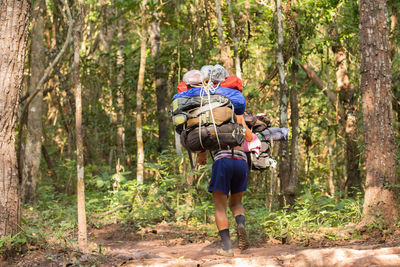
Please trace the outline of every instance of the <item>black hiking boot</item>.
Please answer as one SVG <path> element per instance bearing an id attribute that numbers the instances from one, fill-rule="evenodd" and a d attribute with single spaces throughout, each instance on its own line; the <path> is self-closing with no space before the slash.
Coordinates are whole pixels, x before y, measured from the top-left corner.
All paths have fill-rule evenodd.
<path id="1" fill-rule="evenodd" d="M 237 226 L 238 242 L 238 246 L 241 251 L 245 250 L 249 248 L 249 243 L 246 232 L 245 227 L 243 224 L 238 224 Z"/>

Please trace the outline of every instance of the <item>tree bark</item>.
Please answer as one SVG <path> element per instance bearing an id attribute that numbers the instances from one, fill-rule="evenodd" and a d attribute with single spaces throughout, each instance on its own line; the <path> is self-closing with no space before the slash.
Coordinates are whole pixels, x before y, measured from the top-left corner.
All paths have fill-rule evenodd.
<path id="1" fill-rule="evenodd" d="M 31 2 L 27 0 L 22 1 L 6 0 L 0 1 L 0 104 L 0 205 L 0 238 L 10 235 L 14 235 L 20 231 L 20 205 L 18 165 L 15 147 L 17 112 L 23 72 L 27 37 L 29 24 L 30 8 Z"/>
<path id="2" fill-rule="evenodd" d="M 293 55 L 291 70 L 291 76 L 290 103 L 290 107 L 291 111 L 290 116 L 291 128 L 292 136 L 290 144 L 290 152 L 289 171 L 290 173 L 288 185 L 288 190 L 290 193 L 290 199 L 286 201 L 293 207 L 295 203 L 295 194 L 297 189 L 298 183 L 298 159 L 299 149 L 298 145 L 299 133 L 299 103 L 297 87 L 298 87 L 298 74 L 299 68 L 295 60 L 299 58 L 299 36 L 298 25 L 295 18 L 296 14 L 291 6 L 292 0 L 287 1 L 286 10 L 287 18 L 289 25 L 290 37 L 291 35 L 290 49 Z"/>
<path id="3" fill-rule="evenodd" d="M 23 202 L 34 199 L 37 182 L 39 178 L 39 169 L 41 158 L 42 118 L 43 94 L 41 90 L 32 101 L 29 107 L 29 111 L 27 115 L 27 131 L 24 144 L 23 155 L 21 158 L 21 174 L 22 178 L 21 191 L 21 195 Z M 32 12 L 32 23 L 33 25 L 31 37 L 31 49 L 30 58 L 31 74 L 29 83 L 28 94 L 34 93 L 35 90 L 44 72 L 45 60 L 44 34 L 45 22 L 45 0 L 37 0 L 34 4 Z"/>
<path id="4" fill-rule="evenodd" d="M 395 226 L 398 220 L 397 183 L 397 178 L 395 156 L 395 142 L 393 126 L 393 118 L 391 86 L 391 65 L 389 51 L 387 5 L 386 0 L 379 0 L 373 1 L 359 0 L 360 27 L 361 73 L 361 85 L 362 93 L 365 135 L 366 179 L 366 186 L 362 225 L 374 222 L 389 227 Z"/>
<path id="5" fill-rule="evenodd" d="M 226 44 L 225 39 L 223 32 L 222 17 L 221 7 L 220 4 L 220 0 L 215 0 L 218 28 L 218 36 L 221 55 L 221 62 L 222 60 L 224 66 L 229 73 L 230 74 L 232 74 L 234 70 L 233 65 L 233 61 L 231 57 L 230 59 L 230 47 Z"/>
<path id="6" fill-rule="evenodd" d="M 87 227 L 86 222 L 85 199 L 84 170 L 84 159 L 82 121 L 82 86 L 80 78 L 80 50 L 82 43 L 83 19 L 84 18 L 83 13 L 84 4 L 83 0 L 79 0 L 77 3 L 77 12 L 75 20 L 76 23 L 74 31 L 74 78 L 75 100 L 75 115 L 76 137 L 77 165 L 77 200 L 78 222 L 78 246 L 81 251 L 85 251 L 87 246 Z"/>
<path id="7" fill-rule="evenodd" d="M 285 75 L 285 65 L 283 57 L 283 46 L 284 42 L 283 37 L 283 24 L 282 19 L 281 0 L 276 0 L 277 26 L 278 41 L 277 44 L 277 65 L 279 74 L 280 90 L 280 127 L 288 128 L 288 115 L 289 89 L 287 81 Z M 281 189 L 280 206 L 281 208 L 287 205 L 293 205 L 292 201 L 294 192 L 291 190 L 289 181 L 290 177 L 289 154 L 289 149 L 288 142 L 281 142 L 279 146 L 279 174 Z"/>
<path id="8" fill-rule="evenodd" d="M 146 0 L 142 0 L 141 10 L 142 12 L 142 22 L 140 36 L 141 43 L 140 47 L 140 64 L 136 97 L 136 127 L 137 149 L 137 184 L 143 184 L 144 170 L 144 155 L 142 127 L 142 108 L 143 96 L 144 80 L 146 64 L 146 47 L 147 43 L 145 10 L 146 10 Z"/>
<path id="9" fill-rule="evenodd" d="M 154 15 L 155 19 L 152 23 L 151 26 L 150 40 L 151 44 L 151 52 L 153 60 L 155 63 L 155 70 L 154 74 L 156 91 L 157 101 L 157 110 L 158 132 L 159 137 L 158 142 L 158 151 L 160 152 L 167 148 L 168 142 L 168 125 L 167 127 L 168 116 L 166 108 L 167 90 L 166 80 L 164 76 L 164 65 L 160 62 L 157 61 L 160 54 L 160 44 L 161 36 L 159 14 L 155 13 Z"/>
<path id="10" fill-rule="evenodd" d="M 124 110 L 124 97 L 122 85 L 124 80 L 124 60 L 123 49 L 124 45 L 123 38 L 123 23 L 120 18 L 118 22 L 118 31 L 117 38 L 118 42 L 117 59 L 117 68 L 119 71 L 117 75 L 117 89 L 116 96 L 117 118 L 117 133 L 116 137 L 117 151 L 117 156 L 122 164 L 124 166 L 126 161 L 125 154 L 125 143 Z"/>
<path id="11" fill-rule="evenodd" d="M 239 44 L 238 35 L 236 29 L 236 24 L 235 22 L 230 0 L 226 0 L 228 5 L 228 10 L 230 21 L 232 31 L 234 46 L 234 50 L 235 66 L 236 76 L 240 78 L 241 79 L 242 78 L 241 63 L 239 52 L 239 48 L 238 50 Z"/>

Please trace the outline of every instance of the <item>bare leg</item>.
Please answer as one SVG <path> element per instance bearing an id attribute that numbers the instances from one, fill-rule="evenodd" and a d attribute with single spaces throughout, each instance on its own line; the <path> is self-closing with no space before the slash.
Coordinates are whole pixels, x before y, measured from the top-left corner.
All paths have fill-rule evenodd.
<path id="1" fill-rule="evenodd" d="M 242 203 L 242 199 L 244 192 L 240 192 L 232 195 L 231 196 L 229 202 L 229 207 L 234 217 L 238 216 L 239 215 L 245 215 L 245 211 L 243 206 Z"/>
<path id="2" fill-rule="evenodd" d="M 229 227 L 229 223 L 228 218 L 226 213 L 227 205 L 227 195 L 219 191 L 216 190 L 212 192 L 215 208 L 215 218 L 217 227 L 219 231 L 230 228 Z"/>

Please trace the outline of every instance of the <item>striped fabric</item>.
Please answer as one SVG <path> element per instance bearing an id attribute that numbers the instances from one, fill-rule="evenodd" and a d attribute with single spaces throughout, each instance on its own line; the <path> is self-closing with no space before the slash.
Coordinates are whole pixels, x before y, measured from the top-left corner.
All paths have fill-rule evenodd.
<path id="1" fill-rule="evenodd" d="M 232 157 L 232 150 L 219 150 L 215 152 L 214 156 L 214 160 L 217 161 L 218 159 L 225 158 L 230 158 L 242 160 L 246 162 L 247 162 L 247 158 L 246 153 L 240 150 L 234 150 L 233 155 Z"/>

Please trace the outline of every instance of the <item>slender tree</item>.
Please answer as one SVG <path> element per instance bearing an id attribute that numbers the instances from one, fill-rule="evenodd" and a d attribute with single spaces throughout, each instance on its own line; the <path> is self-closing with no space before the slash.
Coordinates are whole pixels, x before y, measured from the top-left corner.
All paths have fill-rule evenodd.
<path id="1" fill-rule="evenodd" d="M 276 0 L 276 13 L 277 17 L 276 24 L 278 39 L 277 43 L 276 60 L 279 73 L 280 93 L 280 127 L 288 127 L 288 117 L 289 89 L 285 74 L 285 64 L 283 56 L 283 47 L 284 43 L 283 34 L 283 28 L 282 15 L 281 0 Z M 290 176 L 289 155 L 289 147 L 287 142 L 281 142 L 279 148 L 279 176 L 280 180 L 281 192 L 280 206 L 282 207 L 286 205 L 293 205 L 292 201 L 294 192 L 290 192 L 290 187 L 289 180 Z"/>
<path id="2" fill-rule="evenodd" d="M 79 0 L 76 4 L 77 11 L 75 20 L 76 22 L 74 32 L 74 73 L 75 105 L 75 115 L 76 137 L 77 167 L 77 194 L 78 228 L 78 243 L 80 250 L 85 251 L 87 244 L 87 227 L 86 222 L 85 199 L 84 170 L 84 161 L 82 121 L 82 85 L 80 77 L 80 54 L 82 42 L 83 21 L 84 15 L 83 17 L 84 0 Z"/>
<path id="3" fill-rule="evenodd" d="M 361 73 L 361 85 L 363 102 L 362 107 L 364 118 L 366 172 L 365 197 L 362 224 L 374 222 L 390 227 L 395 225 L 398 219 L 397 184 L 397 178 L 395 156 L 394 152 L 396 151 L 393 124 L 393 118 L 391 86 L 391 64 L 389 52 L 389 41 L 388 12 L 386 0 L 359 0 L 360 27 Z"/>
<path id="4" fill-rule="evenodd" d="M 27 0 L 20 1 L 8 0 L 2 0 L 0 3 L 0 105 L 0 238 L 18 233 L 20 224 L 20 197 L 19 186 L 18 165 L 15 145 L 17 113 L 23 70 L 26 48 L 26 43 L 28 31 L 31 1 Z"/>
<path id="5" fill-rule="evenodd" d="M 240 78 L 242 78 L 241 63 L 239 51 L 239 43 L 238 34 L 236 28 L 236 24 L 234 18 L 234 14 L 232 10 L 231 0 L 227 0 L 229 18 L 230 20 L 231 28 L 233 37 L 234 47 L 234 52 L 235 66 L 236 76 Z"/>
<path id="6" fill-rule="evenodd" d="M 226 42 L 223 31 L 222 17 L 222 13 L 221 9 L 220 0 L 215 0 L 215 6 L 217 15 L 218 31 L 218 36 L 221 55 L 221 62 L 222 60 L 224 66 L 231 75 L 234 71 L 232 58 L 230 58 L 230 49 L 229 45 L 226 44 Z"/>
<path id="7" fill-rule="evenodd" d="M 285 11 L 289 25 L 290 39 L 290 52 L 292 55 L 291 73 L 290 104 L 291 114 L 290 112 L 291 132 L 290 150 L 289 173 L 290 171 L 287 191 L 290 192 L 287 201 L 292 207 L 295 201 L 294 199 L 298 184 L 298 159 L 299 149 L 298 145 L 299 131 L 299 100 L 297 88 L 299 84 L 298 75 L 299 68 L 296 59 L 298 59 L 300 54 L 299 49 L 299 27 L 296 18 L 297 14 L 292 7 L 292 0 L 288 0 L 286 4 Z"/>
<path id="8" fill-rule="evenodd" d="M 143 184 L 144 172 L 144 157 L 142 120 L 142 107 L 143 97 L 144 79 L 146 64 L 146 49 L 147 45 L 146 22 L 146 4 L 147 0 L 142 0 L 141 9 L 142 14 L 141 18 L 140 43 L 140 64 L 138 80 L 136 96 L 136 127 L 137 149 L 137 184 Z"/>
<path id="9" fill-rule="evenodd" d="M 23 154 L 21 157 L 21 174 L 22 178 L 21 191 L 21 196 L 24 201 L 33 199 L 35 192 L 38 179 L 40 174 L 39 169 L 41 157 L 42 120 L 43 94 L 41 90 L 32 101 L 29 107 L 29 111 L 27 115 L 27 131 L 24 145 Z M 32 24 L 30 61 L 31 73 L 28 90 L 28 94 L 34 93 L 39 82 L 45 70 L 45 51 L 44 42 L 45 14 L 45 0 L 38 0 L 34 2 L 32 13 Z"/>
<path id="10" fill-rule="evenodd" d="M 157 101 L 157 110 L 158 132 L 159 137 L 158 146 L 158 151 L 164 150 L 168 144 L 168 124 L 167 126 L 168 117 L 166 108 L 167 88 L 164 71 L 165 67 L 162 61 L 157 61 L 160 56 L 161 34 L 161 30 L 160 11 L 156 10 L 153 14 L 153 20 L 150 26 L 150 31 L 151 53 L 155 65 L 154 68 L 154 74 L 156 91 Z"/>
<path id="11" fill-rule="evenodd" d="M 125 104 L 124 103 L 124 92 L 123 88 L 124 74 L 124 57 L 123 53 L 124 43 L 123 28 L 124 26 L 121 18 L 118 22 L 118 31 L 117 38 L 118 42 L 117 57 L 117 67 L 118 71 L 117 78 L 117 91 L 116 96 L 117 118 L 117 136 L 116 134 L 117 153 L 118 157 L 123 165 L 125 164 L 125 131 L 124 122 L 125 118 L 124 109 Z"/>

